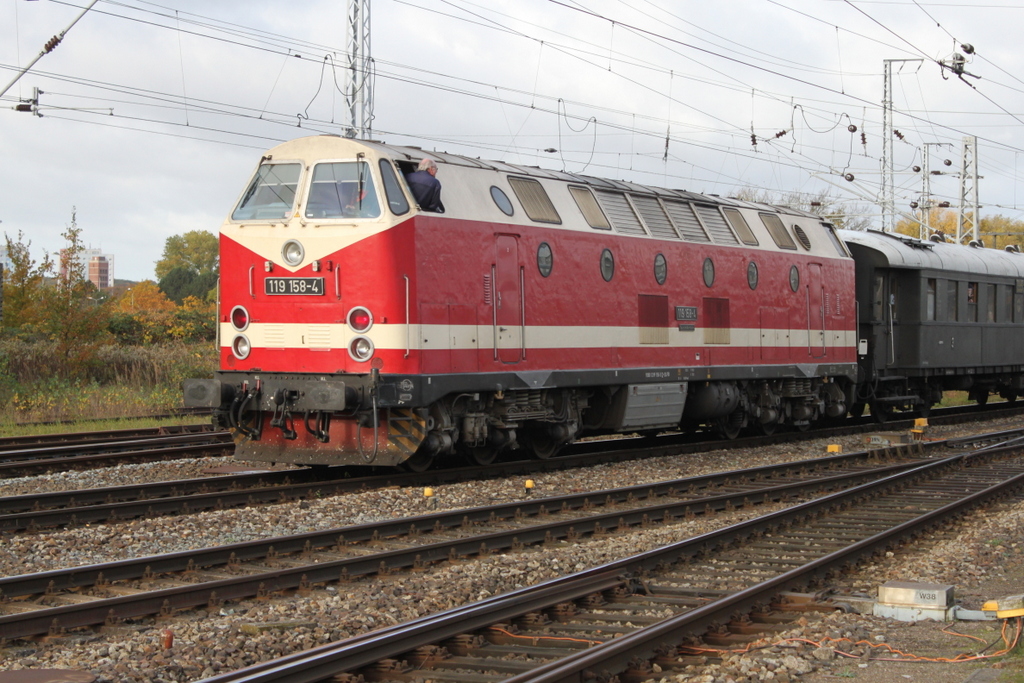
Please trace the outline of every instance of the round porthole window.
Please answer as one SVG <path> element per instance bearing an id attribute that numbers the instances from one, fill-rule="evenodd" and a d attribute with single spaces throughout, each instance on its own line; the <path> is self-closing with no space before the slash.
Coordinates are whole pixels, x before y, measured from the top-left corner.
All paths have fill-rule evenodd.
<path id="1" fill-rule="evenodd" d="M 712 259 L 709 257 L 703 261 L 703 280 L 707 287 L 711 287 L 713 285 L 715 278 L 715 268 Z"/>
<path id="2" fill-rule="evenodd" d="M 490 193 L 493 200 L 500 210 L 508 216 L 512 216 L 514 212 L 514 209 L 512 204 L 505 192 L 496 186 L 492 186 L 490 189 Z"/>
<path id="3" fill-rule="evenodd" d="M 790 268 L 789 279 L 790 286 L 793 292 L 797 292 L 799 288 L 800 282 L 800 277 L 798 267 L 794 265 Z"/>
<path id="4" fill-rule="evenodd" d="M 546 278 L 551 274 L 553 266 L 553 253 L 549 244 L 544 242 L 539 245 L 537 255 L 537 263 L 540 274 Z"/>
<path id="5" fill-rule="evenodd" d="M 663 285 L 665 283 L 667 276 L 667 262 L 666 257 L 659 252 L 654 259 L 654 274 L 656 281 L 659 285 Z"/>
<path id="6" fill-rule="evenodd" d="M 603 279 L 607 282 L 611 281 L 614 275 L 614 269 L 615 267 L 613 253 L 607 248 L 602 251 L 600 259 L 600 268 Z"/>
<path id="7" fill-rule="evenodd" d="M 758 283 L 758 269 L 755 262 L 751 261 L 748 265 L 747 272 L 747 276 L 748 284 L 751 290 L 756 290 Z"/>

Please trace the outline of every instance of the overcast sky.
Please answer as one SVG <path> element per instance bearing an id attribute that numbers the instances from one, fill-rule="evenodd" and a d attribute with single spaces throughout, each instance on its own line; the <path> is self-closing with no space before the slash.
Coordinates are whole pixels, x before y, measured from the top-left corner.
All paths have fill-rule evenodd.
<path id="1" fill-rule="evenodd" d="M 920 196 L 921 147 L 928 144 L 934 170 L 959 171 L 963 136 L 977 135 L 982 213 L 1022 218 L 1016 185 L 1024 142 L 1024 51 L 1020 50 L 1023 0 L 372 0 L 372 52 L 376 68 L 374 137 L 383 141 L 702 192 L 728 194 L 749 187 L 780 193 L 830 191 L 839 199 L 862 205 L 877 198 L 880 186 L 883 60 L 918 59 L 893 65 L 894 155 L 897 208 L 905 210 Z M 86 243 L 114 254 L 118 279 L 150 279 L 168 236 L 198 229 L 217 231 L 265 149 L 294 137 L 323 132 L 341 133 L 348 122 L 341 92 L 345 59 L 345 0 L 100 1 L 0 102 L 0 230 L 12 235 L 23 230 L 36 256 L 59 249 L 74 206 Z M 78 15 L 86 1 L 0 0 L 0 88 Z M 936 199 L 958 203 L 959 180 L 952 175 L 932 178 Z M 963 80 L 938 67 L 971 43 Z M 40 117 L 13 109 L 40 88 Z"/>

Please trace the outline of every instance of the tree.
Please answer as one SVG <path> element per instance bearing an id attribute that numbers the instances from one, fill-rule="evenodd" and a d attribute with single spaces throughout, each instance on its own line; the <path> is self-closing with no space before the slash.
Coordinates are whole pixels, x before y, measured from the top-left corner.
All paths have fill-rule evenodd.
<path id="1" fill-rule="evenodd" d="M 59 253 L 59 267 L 53 286 L 45 288 L 42 300 L 43 319 L 41 324 L 44 331 L 56 345 L 56 352 L 66 364 L 66 371 L 73 376 L 82 374 L 107 335 L 107 309 L 99 303 L 95 286 L 84 277 L 84 247 L 81 240 L 81 229 L 77 226 L 76 211 L 73 207 L 71 224 L 62 235 L 68 245 Z"/>
<path id="2" fill-rule="evenodd" d="M 110 323 L 110 330 L 122 343 L 135 344 L 147 344 L 165 341 L 168 337 L 168 329 L 171 325 L 176 306 L 153 281 L 147 280 L 126 289 L 113 303 L 114 316 Z"/>
<path id="3" fill-rule="evenodd" d="M 200 273 L 178 265 L 159 281 L 159 287 L 167 296 L 177 304 L 181 305 L 185 299 L 191 296 L 200 299 L 206 299 L 210 291 L 216 287 L 217 274 L 213 272 Z"/>
<path id="4" fill-rule="evenodd" d="M 1011 244 L 1024 244 L 1024 221 L 1009 218 L 999 214 L 981 217 L 979 228 L 979 237 L 985 246 L 999 249 Z M 954 241 L 957 232 L 958 214 L 955 209 L 939 208 L 930 210 L 928 224 L 933 234 L 939 231 Z M 902 219 L 896 225 L 896 232 L 916 237 L 920 235 L 920 226 L 918 220 Z"/>
<path id="5" fill-rule="evenodd" d="M 2 293 L 3 297 L 2 323 L 5 328 L 18 328 L 40 322 L 40 312 L 38 305 L 41 299 L 46 277 L 52 273 L 53 264 L 48 254 L 44 254 L 41 263 L 33 260 L 30 253 L 31 241 L 25 241 L 23 232 L 19 231 L 16 241 L 5 233 L 6 251 L 12 267 L 4 272 Z"/>
<path id="6" fill-rule="evenodd" d="M 176 267 L 186 268 L 198 274 L 211 273 L 217 273 L 219 269 L 219 241 L 217 236 L 207 231 L 197 230 L 167 238 L 162 257 L 156 264 L 155 270 L 157 278 L 162 280 Z"/>
<path id="7" fill-rule="evenodd" d="M 846 203 L 839 199 L 830 195 L 826 189 L 813 194 L 799 193 L 777 193 L 748 187 L 740 189 L 734 196 L 738 199 L 745 201 L 756 202 L 802 210 L 818 215 L 825 221 L 831 223 L 838 229 L 865 230 L 872 226 L 874 214 L 869 205 L 861 203 Z"/>

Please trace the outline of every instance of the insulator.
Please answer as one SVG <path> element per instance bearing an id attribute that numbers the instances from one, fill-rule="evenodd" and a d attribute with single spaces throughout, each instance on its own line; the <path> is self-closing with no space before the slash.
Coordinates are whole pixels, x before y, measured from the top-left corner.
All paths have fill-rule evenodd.
<path id="1" fill-rule="evenodd" d="M 754 146 L 758 145 L 757 144 L 757 140 L 756 135 L 752 133 L 751 136 L 751 144 Z"/>
<path id="2" fill-rule="evenodd" d="M 847 173 L 843 175 L 844 179 L 850 182 L 854 181 L 855 177 L 853 173 Z"/>
<path id="3" fill-rule="evenodd" d="M 950 166 L 952 165 L 952 161 L 949 159 L 946 159 L 942 161 L 945 166 Z"/>
<path id="4" fill-rule="evenodd" d="M 44 52 L 49 53 L 61 42 L 61 38 L 57 36 L 53 36 L 44 46 Z"/>
<path id="5" fill-rule="evenodd" d="M 961 48 L 967 55 L 974 54 L 974 48 L 972 44 L 967 43 L 959 45 Z"/>
<path id="6" fill-rule="evenodd" d="M 917 209 L 919 205 L 917 201 L 911 201 L 909 205 L 911 209 Z"/>
<path id="7" fill-rule="evenodd" d="M 861 143 L 862 145 L 866 145 L 866 134 L 867 133 L 863 132 L 861 134 Z"/>
<path id="8" fill-rule="evenodd" d="M 947 201 L 943 201 L 938 204 L 939 207 L 944 208 L 949 208 L 951 202 Z"/>
<path id="9" fill-rule="evenodd" d="M 786 135 L 788 131 L 784 130 L 782 130 L 775 134 L 775 138 L 780 138 Z"/>
<path id="10" fill-rule="evenodd" d="M 557 149 L 553 148 L 547 148 L 543 150 L 547 153 L 556 153 L 557 151 Z"/>
<path id="11" fill-rule="evenodd" d="M 851 123 L 848 127 L 848 131 L 852 133 L 856 133 L 858 129 L 856 125 Z"/>
<path id="12" fill-rule="evenodd" d="M 913 172 L 918 173 L 922 170 L 920 166 L 914 165 L 912 168 Z"/>
<path id="13" fill-rule="evenodd" d="M 893 130 L 894 134 L 898 139 L 903 140 L 904 140 L 904 135 L 898 130 Z"/>
<path id="14" fill-rule="evenodd" d="M 15 106 L 15 110 L 21 112 L 32 112 L 32 104 L 18 104 Z"/>

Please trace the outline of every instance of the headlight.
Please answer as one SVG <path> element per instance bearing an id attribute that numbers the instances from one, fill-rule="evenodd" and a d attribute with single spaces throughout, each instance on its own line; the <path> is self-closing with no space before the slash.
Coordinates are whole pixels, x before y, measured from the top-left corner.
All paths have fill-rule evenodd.
<path id="1" fill-rule="evenodd" d="M 292 266 L 297 266 L 304 260 L 304 249 L 300 242 L 296 240 L 289 240 L 284 245 L 282 249 L 282 256 L 285 262 Z"/>
<path id="2" fill-rule="evenodd" d="M 239 305 L 233 308 L 230 315 L 230 320 L 233 327 L 240 332 L 245 330 L 249 323 L 249 315 L 247 311 L 244 307 Z"/>
<path id="3" fill-rule="evenodd" d="M 350 310 L 347 317 L 347 321 L 350 327 L 357 333 L 364 333 L 369 330 L 373 323 L 373 317 L 371 312 L 365 307 L 359 306 Z"/>
<path id="4" fill-rule="evenodd" d="M 249 355 L 251 348 L 248 338 L 244 335 L 237 335 L 232 342 L 232 353 L 239 359 L 244 359 Z"/>
<path id="5" fill-rule="evenodd" d="M 351 341 L 348 348 L 350 356 L 355 360 L 359 362 L 365 362 L 372 356 L 374 349 L 372 341 L 366 337 L 358 336 Z"/>

